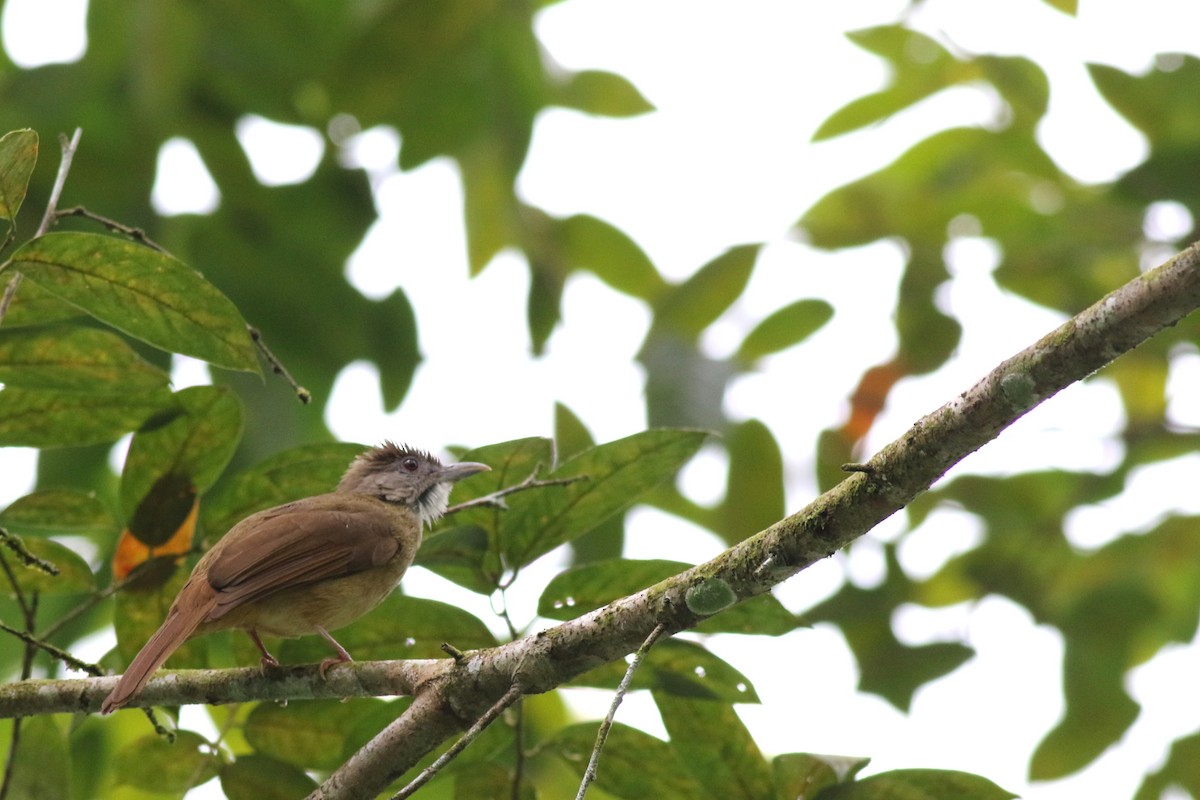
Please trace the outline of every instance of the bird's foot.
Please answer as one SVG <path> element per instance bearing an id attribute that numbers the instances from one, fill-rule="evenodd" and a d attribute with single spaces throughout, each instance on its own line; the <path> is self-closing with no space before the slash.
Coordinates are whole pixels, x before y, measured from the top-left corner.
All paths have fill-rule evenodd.
<path id="1" fill-rule="evenodd" d="M 318 667 L 319 674 L 322 679 L 326 679 L 326 673 L 328 669 L 339 664 L 351 662 L 352 660 L 348 655 L 344 658 L 341 655 L 327 658 L 321 661 Z"/>
<path id="2" fill-rule="evenodd" d="M 326 673 L 328 669 L 339 664 L 352 661 L 351 655 L 322 627 L 317 626 L 316 630 L 331 646 L 336 651 L 337 655 L 323 660 L 319 665 L 318 670 L 319 674 L 322 679 L 326 679 Z"/>
<path id="3" fill-rule="evenodd" d="M 281 666 L 280 662 L 269 652 L 261 640 L 260 636 L 255 629 L 251 628 L 245 630 L 261 654 L 260 664 L 264 669 L 271 668 L 277 668 Z"/>

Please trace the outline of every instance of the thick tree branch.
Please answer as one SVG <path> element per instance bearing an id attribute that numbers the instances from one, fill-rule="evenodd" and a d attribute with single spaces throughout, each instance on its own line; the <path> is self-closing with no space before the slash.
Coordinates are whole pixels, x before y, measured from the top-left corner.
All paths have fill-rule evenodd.
<path id="1" fill-rule="evenodd" d="M 285 668 L 263 677 L 257 669 L 174 673 L 149 682 L 138 704 L 225 702 L 243 699 L 413 693 L 416 699 L 406 712 L 342 766 L 309 798 L 373 798 L 451 735 L 470 726 L 514 686 L 522 695 L 547 691 L 592 668 L 634 652 L 660 623 L 666 636 L 688 628 L 734 602 L 756 596 L 844 546 L 899 510 L 956 464 L 1044 400 L 1089 375 L 1200 306 L 1200 247 L 1194 245 L 1166 264 L 1130 282 L 1003 363 L 974 386 L 924 418 L 849 477 L 804 508 L 708 562 L 574 620 L 496 648 L 468 653 L 456 660 L 359 663 L 332 670 L 328 683 L 319 680 L 313 667 Z M 97 678 L 71 681 L 31 681 L 0 688 L 0 715 L 96 710 L 115 678 Z"/>
<path id="2" fill-rule="evenodd" d="M 415 750 L 410 740 L 432 725 L 445 725 L 448 715 L 457 715 L 465 728 L 514 684 L 526 694 L 549 690 L 591 668 L 633 652 L 659 623 L 668 635 L 690 627 L 715 611 L 710 600 L 723 594 L 742 600 L 762 593 L 853 541 L 925 491 L 953 465 L 977 450 L 1033 408 L 1067 386 L 1086 377 L 1200 306 L 1200 246 L 1194 245 L 1165 264 L 1118 289 L 999 366 L 972 387 L 921 420 L 868 461 L 869 471 L 854 473 L 812 503 L 710 561 L 572 621 L 494 649 L 471 654 L 437 681 L 426 684 L 416 703 L 334 773 L 308 800 L 372 798 L 426 754 Z"/>

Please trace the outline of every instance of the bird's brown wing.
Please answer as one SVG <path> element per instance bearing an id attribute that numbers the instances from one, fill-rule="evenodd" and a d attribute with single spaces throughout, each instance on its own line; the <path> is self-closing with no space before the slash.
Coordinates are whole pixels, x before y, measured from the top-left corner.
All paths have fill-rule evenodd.
<path id="1" fill-rule="evenodd" d="M 208 566 L 207 581 L 217 592 L 217 602 L 206 618 L 214 621 L 242 604 L 260 599 L 280 590 L 349 575 L 384 564 L 396 555 L 399 545 L 394 529 L 396 522 L 395 512 L 366 498 L 324 495 L 289 504 L 249 517 L 229 532 L 230 540 Z"/>

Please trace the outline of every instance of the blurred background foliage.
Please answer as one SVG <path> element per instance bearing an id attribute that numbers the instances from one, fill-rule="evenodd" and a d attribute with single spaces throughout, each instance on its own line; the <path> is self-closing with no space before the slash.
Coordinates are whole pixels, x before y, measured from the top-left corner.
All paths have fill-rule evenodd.
<path id="1" fill-rule="evenodd" d="M 817 442 L 779 441 L 766 423 L 729 419 L 724 401 L 729 383 L 770 355 L 801 344 L 840 310 L 814 298 L 789 297 L 756 324 L 730 358 L 716 359 L 701 346 L 701 336 L 740 296 L 757 264 L 760 244 L 731 247 L 682 281 L 668 280 L 629 235 L 592 215 L 557 217 L 522 200 L 514 188 L 539 113 L 553 105 L 615 118 L 653 112 L 637 88 L 616 73 L 567 70 L 551 62 L 533 34 L 539 2 L 165 3 L 91 0 L 86 54 L 79 62 L 22 69 L 0 56 L 0 128 L 38 130 L 43 142 L 17 238 L 32 233 L 59 164 L 53 135 L 83 127 L 85 144 L 70 172 L 68 202 L 138 228 L 225 293 L 315 399 L 304 408 L 283 381 L 214 369 L 215 386 L 172 400 L 172 417 L 142 425 L 157 399 L 117 426 L 141 428 L 122 479 L 108 467 L 111 439 L 63 433 L 37 459 L 37 492 L 0 514 L 0 524 L 65 569 L 65 578 L 40 584 L 39 630 L 61 647 L 112 623 L 112 602 L 57 622 L 110 577 L 109 562 L 122 528 L 153 545 L 195 525 L 211 540 L 245 511 L 332 484 L 354 447 L 334 443 L 320 413 L 338 373 L 356 359 L 379 365 L 385 408 L 401 403 L 421 359 L 421 332 L 403 288 L 381 300 L 366 299 L 345 280 L 345 264 L 377 217 L 368 176 L 344 159 L 353 134 L 382 124 L 400 131 L 402 169 L 448 155 L 462 178 L 470 271 L 480 273 L 502 249 L 521 253 L 532 279 L 524 313 L 534 354 L 541 353 L 561 320 L 564 284 L 581 271 L 650 306 L 654 320 L 636 358 L 645 369 L 646 418 L 651 425 L 717 431 L 730 464 L 726 497 L 717 507 L 700 506 L 663 481 L 699 444 L 682 440 L 634 486 L 651 503 L 736 543 L 785 514 L 783 453 L 810 453 L 822 489 L 839 480 L 898 381 L 943 368 L 960 342 L 961 325 L 937 298 L 952 277 L 944 253 L 957 236 L 987 237 L 999 251 L 998 285 L 1043 306 L 1071 315 L 1197 237 L 1196 228 L 1165 240 L 1146 226 L 1147 211 L 1166 202 L 1200 216 L 1199 60 L 1167 53 L 1148 75 L 1095 65 L 1089 71 L 1099 92 L 1150 144 L 1145 161 L 1111 184 L 1081 184 L 1058 167 L 1036 137 L 1050 97 L 1046 72 L 1026 57 L 962 53 L 900 23 L 856 31 L 850 38 L 891 70 L 884 88 L 845 104 L 816 131 L 818 141 L 861 130 L 956 85 L 988 86 L 997 100 L 991 125 L 938 131 L 880 168 L 797 210 L 796 231 L 814 247 L 836 251 L 886 239 L 901 243 L 905 257 L 894 314 L 898 348 L 882 363 L 864 365 L 844 420 L 831 420 Z M 1062 534 L 1067 514 L 1121 494 L 1133 469 L 1196 451 L 1198 432 L 1165 422 L 1171 359 L 1196 352 L 1194 322 L 1161 333 L 1104 372 L 1118 387 L 1125 414 L 1118 465 L 1104 473 L 1043 470 L 1036 452 L 1020 475 L 950 477 L 907 509 L 907 530 L 946 507 L 973 515 L 983 531 L 978 543 L 921 580 L 905 574 L 888 543 L 887 579 L 872 589 L 849 584 L 798 619 L 771 598 L 713 620 L 714 629 L 775 636 L 816 621 L 839 625 L 859 661 L 862 687 L 907 710 L 915 690 L 972 657 L 966 641 L 905 646 L 889 628 L 894 611 L 906 602 L 938 607 L 998 594 L 1012 599 L 1063 634 L 1066 712 L 1033 755 L 1031 777 L 1051 780 L 1080 770 L 1119 740 L 1139 713 L 1125 686 L 1128 671 L 1165 647 L 1194 639 L 1200 598 L 1198 520 L 1174 513 L 1090 552 L 1071 545 Z M 219 765 L 201 736 L 164 749 L 134 714 L 57 726 L 45 719 L 26 722 L 22 750 L 72 767 L 53 777 L 17 770 L 11 796 L 159 796 L 218 773 L 229 797 L 296 797 L 398 712 L 396 703 L 362 701 L 212 709 L 224 738 Z M 644 673 L 676 748 L 648 765 L 643 754 L 664 745 L 633 729 L 617 728 L 607 758 L 637 766 L 603 771 L 599 790 L 617 797 L 702 795 L 766 797 L 834 769 L 795 754 L 766 763 L 727 706 L 754 698 L 750 680 L 699 647 L 681 642 L 659 648 Z M 492 592 L 538 553 L 570 541 L 571 565 L 542 595 L 541 614 L 562 619 L 676 572 L 674 562 L 622 563 L 624 501 L 573 528 L 522 541 L 480 512 L 432 539 L 420 558 L 428 568 L 475 591 Z M 258 180 L 234 130 L 250 114 L 319 131 L 327 146 L 311 178 L 291 185 L 267 186 Z M 551 695 L 527 701 L 526 743 L 546 742 L 521 794 L 553 796 L 572 781 L 588 731 L 570 726 L 561 702 Z M 193 142 L 221 195 L 214 213 L 159 216 L 150 201 L 160 147 L 174 136 Z M 453 770 L 460 796 L 488 796 L 511 782 L 513 730 L 497 726 Z M 645 438 L 595 459 L 587 423 L 560 405 L 553 430 L 560 464 L 576 456 L 616 465 L 644 457 Z M 121 652 L 127 657 L 182 577 L 161 575 L 150 595 L 119 593 Z M 1152 798 L 1172 784 L 1200 797 L 1193 756 L 1200 731 L 1180 740 L 1138 797 Z M 127 340 L 137 358 L 123 378 L 156 398 L 170 354 Z M 509 482 L 554 459 L 549 441 L 530 439 L 485 454 L 506 459 Z M 492 635 L 450 607 L 426 611 L 460 647 L 487 645 Z M 715 756 L 686 732 L 701 723 L 726 732 L 741 761 Z M 188 468 L 188 487 L 160 484 L 172 470 L 153 461 L 164 440 Z M 218 665 L 246 658 L 240 639 L 181 659 Z M 16 348 L 22 304 L 36 303 L 38 286 L 23 287 L 0 347 Z M 0 669 L 18 676 L 25 651 L 15 639 L 0 639 Z M 430 655 L 436 627 L 408 635 L 413 654 Z M 609 668 L 584 677 L 580 685 L 613 686 L 618 676 Z M 48 536 L 85 543 L 91 565 Z M 93 766 L 117 758 L 124 786 Z M 4 429 L 4 444 L 31 443 L 15 423 Z M 5 621 L 22 616 L 10 593 L 0 604 Z M 96 230 L 89 222 L 70 219 L 59 230 Z M 38 655 L 36 669 L 59 675 L 60 667 Z M 312 657 L 310 642 L 299 642 L 291 656 Z M 156 505 L 139 520 L 143 501 L 158 491 Z M 994 796 L 975 786 L 963 796 Z"/>

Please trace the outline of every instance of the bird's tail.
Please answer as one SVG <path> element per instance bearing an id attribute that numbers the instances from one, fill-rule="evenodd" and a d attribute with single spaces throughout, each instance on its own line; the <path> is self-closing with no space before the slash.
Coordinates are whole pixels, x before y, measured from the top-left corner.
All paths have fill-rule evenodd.
<path id="1" fill-rule="evenodd" d="M 204 614 L 197 609 L 180 609 L 181 604 L 177 601 L 160 627 L 150 638 L 134 658 L 114 688 L 102 702 L 101 713 L 107 715 L 127 704 L 143 687 L 152 675 L 180 645 L 191 636 L 204 618 Z"/>

